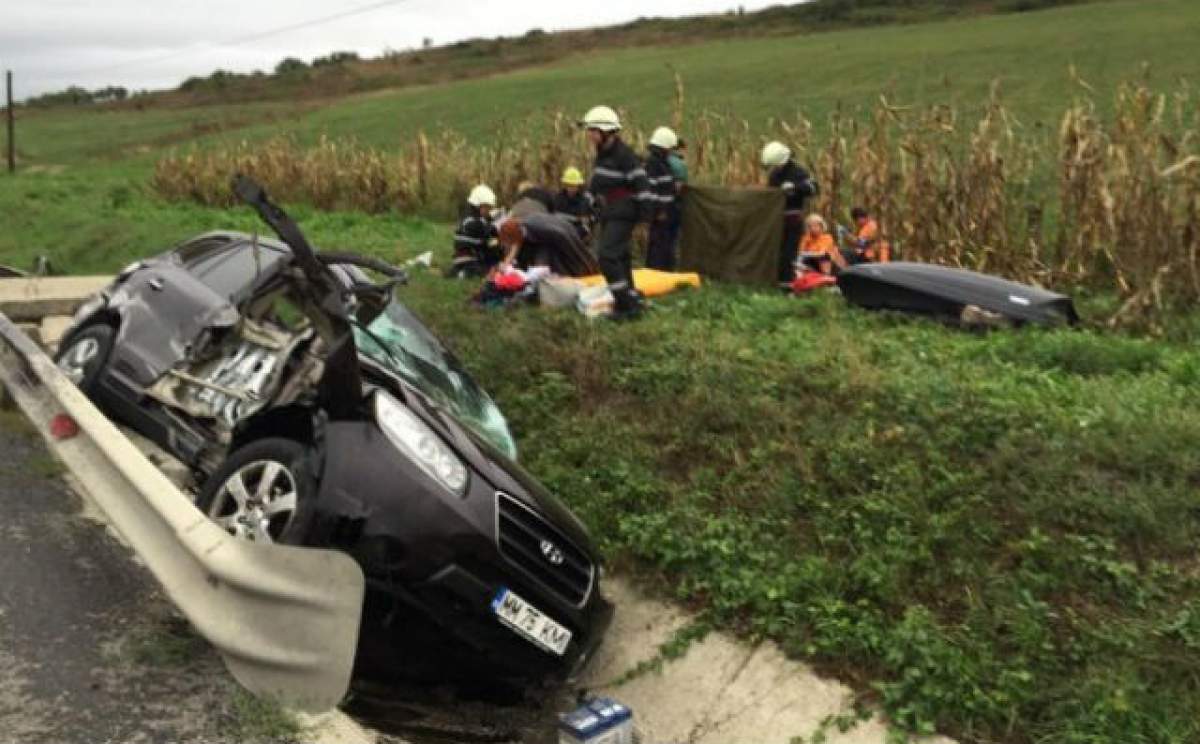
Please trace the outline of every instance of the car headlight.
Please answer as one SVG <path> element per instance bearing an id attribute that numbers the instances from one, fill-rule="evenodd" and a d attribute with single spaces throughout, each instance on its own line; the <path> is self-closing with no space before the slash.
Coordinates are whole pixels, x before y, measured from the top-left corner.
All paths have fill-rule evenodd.
<path id="1" fill-rule="evenodd" d="M 431 477 L 452 492 L 461 496 L 465 491 L 468 478 L 467 469 L 461 460 L 429 426 L 388 393 L 379 390 L 374 397 L 374 404 L 376 419 L 381 429 L 394 445 L 418 465 Z"/>

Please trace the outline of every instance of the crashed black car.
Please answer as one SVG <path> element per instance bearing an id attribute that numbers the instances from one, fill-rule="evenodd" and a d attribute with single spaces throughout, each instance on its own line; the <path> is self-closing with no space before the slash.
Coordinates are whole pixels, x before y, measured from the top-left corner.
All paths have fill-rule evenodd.
<path id="1" fill-rule="evenodd" d="M 529 680 L 568 676 L 592 654 L 612 617 L 612 606 L 600 595 L 600 558 L 582 523 L 515 462 L 515 446 L 502 413 L 459 363 L 394 294 L 403 272 L 369 258 L 314 251 L 298 227 L 251 180 L 237 179 L 235 189 L 278 234 L 280 241 L 226 231 L 200 235 L 155 258 L 134 263 L 80 308 L 55 357 L 60 368 L 111 417 L 144 435 L 186 464 L 194 472 L 198 508 L 239 539 L 339 548 L 355 557 L 367 575 L 369 616 L 386 632 L 407 636 L 415 617 L 442 633 L 446 647 L 471 657 L 492 674 Z M 364 268 L 384 273 L 388 280 L 373 284 Z"/>

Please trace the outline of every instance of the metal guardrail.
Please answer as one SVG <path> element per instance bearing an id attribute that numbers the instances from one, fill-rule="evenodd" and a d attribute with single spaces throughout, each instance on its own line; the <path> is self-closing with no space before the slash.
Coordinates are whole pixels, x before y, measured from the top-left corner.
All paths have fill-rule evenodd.
<path id="1" fill-rule="evenodd" d="M 333 708 L 347 692 L 355 652 L 364 592 L 362 569 L 347 555 L 332 551 L 256 544 L 237 540 L 211 522 L 61 373 L 50 358 L 0 312 L 0 382 L 114 526 L 143 561 L 196 630 L 217 648 L 233 676 L 251 692 L 309 712 Z M 64 413 L 78 425 L 78 434 L 59 440 L 50 434 L 51 421 Z"/>

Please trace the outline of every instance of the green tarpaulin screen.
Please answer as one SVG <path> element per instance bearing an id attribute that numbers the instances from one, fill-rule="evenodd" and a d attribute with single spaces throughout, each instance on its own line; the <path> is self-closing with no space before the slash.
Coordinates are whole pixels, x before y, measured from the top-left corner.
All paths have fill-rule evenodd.
<path id="1" fill-rule="evenodd" d="M 680 261 L 680 270 L 697 272 L 710 278 L 742 283 L 774 285 L 782 230 L 784 199 L 781 190 L 760 188 L 732 188 L 709 186 L 689 186 L 684 201 Z"/>

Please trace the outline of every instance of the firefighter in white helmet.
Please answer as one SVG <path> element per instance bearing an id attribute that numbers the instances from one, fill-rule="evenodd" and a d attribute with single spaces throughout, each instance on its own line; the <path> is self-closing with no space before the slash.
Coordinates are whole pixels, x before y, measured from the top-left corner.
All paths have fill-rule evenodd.
<path id="1" fill-rule="evenodd" d="M 632 261 L 632 234 L 637 223 L 650 220 L 655 202 L 645 170 L 637 156 L 620 137 L 621 123 L 616 111 L 606 106 L 597 106 L 588 111 L 580 122 L 596 154 L 588 190 L 597 208 L 599 220 L 597 252 L 600 265 L 614 299 L 614 318 L 621 319 L 638 317 L 642 309 L 641 300 L 633 284 Z"/>
<path id="2" fill-rule="evenodd" d="M 454 256 L 445 276 L 453 278 L 482 277 L 500 261 L 501 253 L 495 239 L 496 233 L 491 216 L 497 202 L 495 193 L 488 186 L 481 184 L 473 188 L 462 211 L 462 217 L 454 236 Z"/>
<path id="3" fill-rule="evenodd" d="M 669 161 L 670 154 L 678 146 L 678 138 L 675 132 L 668 127 L 660 126 L 651 135 L 645 164 L 646 174 L 653 194 L 654 210 L 649 230 L 646 263 L 648 268 L 673 272 L 675 265 L 673 230 L 676 189 L 673 171 Z"/>
<path id="4" fill-rule="evenodd" d="M 794 161 L 790 148 L 776 140 L 764 146 L 761 152 L 761 163 L 768 171 L 768 186 L 782 190 L 785 198 L 783 235 L 777 265 L 777 278 L 781 285 L 790 286 L 794 274 L 793 265 L 798 253 L 798 246 L 804 230 L 805 205 L 809 198 L 818 193 L 818 185 L 804 169 Z"/>

